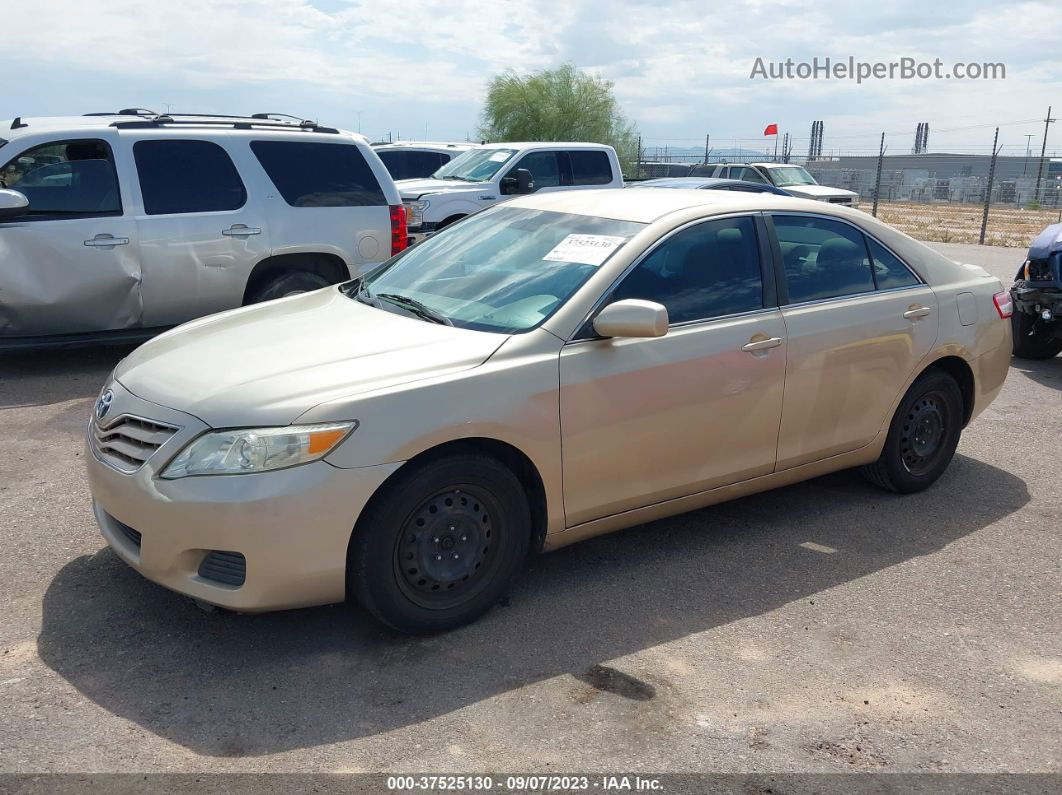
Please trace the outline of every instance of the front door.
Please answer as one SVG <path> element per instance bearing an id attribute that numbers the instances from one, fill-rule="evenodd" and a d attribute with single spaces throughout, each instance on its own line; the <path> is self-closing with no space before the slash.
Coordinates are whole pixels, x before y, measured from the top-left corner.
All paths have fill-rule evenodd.
<path id="1" fill-rule="evenodd" d="M 645 339 L 600 339 L 587 329 L 561 349 L 560 370 L 564 502 L 568 526 L 773 472 L 782 402 L 785 359 L 785 332 L 781 314 L 765 290 L 756 222 L 750 215 L 698 223 L 673 234 L 648 254 L 617 286 L 607 301 L 637 298 L 659 302 L 669 310 L 670 328 L 664 337 Z"/>
<path id="2" fill-rule="evenodd" d="M 782 307 L 788 338 L 786 385 L 778 452 L 779 471 L 860 448 L 871 442 L 890 418 L 887 414 L 914 370 L 935 343 L 937 332 L 937 304 L 934 292 L 889 250 L 848 223 L 812 215 L 773 215 L 772 220 L 782 254 L 789 305 Z"/>
<path id="3" fill-rule="evenodd" d="M 0 177 L 8 187 L 24 194 L 30 202 L 27 214 L 0 224 L 0 336 L 13 337 L 87 333 L 140 327 L 142 319 L 141 279 L 134 222 L 123 214 L 123 203 L 110 143 L 102 138 L 54 141 L 37 144 L 10 158 L 0 171 Z"/>

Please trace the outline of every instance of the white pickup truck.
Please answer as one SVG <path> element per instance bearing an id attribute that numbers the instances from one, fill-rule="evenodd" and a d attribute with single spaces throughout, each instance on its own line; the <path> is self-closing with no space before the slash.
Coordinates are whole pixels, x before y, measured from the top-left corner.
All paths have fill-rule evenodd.
<path id="1" fill-rule="evenodd" d="M 411 244 L 462 218 L 513 196 L 539 192 L 596 188 L 623 188 L 623 177 L 615 150 L 610 146 L 601 144 L 556 142 L 508 142 L 482 145 L 455 158 L 426 179 L 397 180 L 396 185 L 406 209 L 409 235 Z"/>

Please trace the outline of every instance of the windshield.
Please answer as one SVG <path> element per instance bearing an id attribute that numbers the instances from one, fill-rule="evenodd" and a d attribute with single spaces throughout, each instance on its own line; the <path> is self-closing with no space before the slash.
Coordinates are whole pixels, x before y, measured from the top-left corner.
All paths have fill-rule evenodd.
<path id="1" fill-rule="evenodd" d="M 813 185 L 817 184 L 814 178 L 803 168 L 799 166 L 786 166 L 766 169 L 774 185 L 779 187 L 783 187 L 797 185 Z"/>
<path id="2" fill-rule="evenodd" d="M 504 164 L 514 156 L 517 150 L 513 149 L 477 149 L 470 150 L 448 162 L 431 175 L 433 179 L 454 179 L 472 182 L 485 182 L 490 180 Z"/>
<path id="3" fill-rule="evenodd" d="M 538 325 L 560 307 L 593 273 L 645 225 L 640 223 L 531 209 L 499 206 L 476 214 L 424 241 L 367 276 L 349 295 L 387 311 L 402 311 L 432 321 L 464 328 L 505 333 L 524 332 Z"/>

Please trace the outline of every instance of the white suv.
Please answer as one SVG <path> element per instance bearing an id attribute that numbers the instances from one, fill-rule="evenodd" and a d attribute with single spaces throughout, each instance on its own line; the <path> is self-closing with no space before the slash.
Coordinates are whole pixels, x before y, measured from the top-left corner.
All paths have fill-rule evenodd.
<path id="1" fill-rule="evenodd" d="M 391 176 L 363 137 L 306 121 L 286 121 L 264 113 L 251 117 L 157 115 L 133 110 L 80 117 L 18 119 L 0 124 L 0 348 L 140 337 L 209 313 L 323 287 L 353 278 L 406 246 L 405 212 Z"/>
<path id="2" fill-rule="evenodd" d="M 432 233 L 468 215 L 515 196 L 538 192 L 548 192 L 597 188 L 623 188 L 624 184 L 619 160 L 612 146 L 592 143 L 540 142 L 506 142 L 487 144 L 474 148 L 455 158 L 426 179 L 399 180 L 396 184 L 406 205 L 411 242 L 417 242 Z"/>
<path id="3" fill-rule="evenodd" d="M 373 143 L 374 150 L 381 159 L 391 175 L 396 180 L 428 177 L 451 160 L 478 145 L 471 143 L 400 141 L 401 142 Z"/>

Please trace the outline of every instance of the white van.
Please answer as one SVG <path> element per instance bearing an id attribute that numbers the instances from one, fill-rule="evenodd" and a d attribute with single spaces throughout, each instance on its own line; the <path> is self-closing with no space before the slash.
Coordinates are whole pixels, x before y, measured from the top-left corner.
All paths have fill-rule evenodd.
<path id="1" fill-rule="evenodd" d="M 217 311 L 323 287 L 353 278 L 406 246 L 405 214 L 392 178 L 365 138 L 307 121 L 291 121 L 264 114 L 251 117 L 160 115 L 134 110 L 77 117 L 17 119 L 0 123 L 0 349 L 101 339 L 133 339 Z"/>

